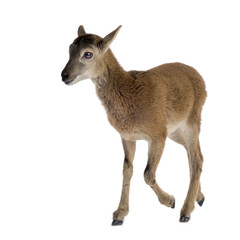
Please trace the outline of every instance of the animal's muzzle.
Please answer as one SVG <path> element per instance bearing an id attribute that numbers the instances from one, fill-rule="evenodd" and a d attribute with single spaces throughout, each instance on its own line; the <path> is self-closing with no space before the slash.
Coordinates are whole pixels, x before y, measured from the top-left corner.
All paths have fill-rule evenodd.
<path id="1" fill-rule="evenodd" d="M 62 80 L 63 82 L 67 82 L 69 77 L 69 74 L 65 71 L 63 70 L 61 74 Z"/>

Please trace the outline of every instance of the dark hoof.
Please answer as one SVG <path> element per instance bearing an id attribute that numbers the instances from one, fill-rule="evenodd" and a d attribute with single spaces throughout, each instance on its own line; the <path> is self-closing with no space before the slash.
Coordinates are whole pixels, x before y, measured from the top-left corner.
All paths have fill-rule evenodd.
<path id="1" fill-rule="evenodd" d="M 173 210 L 175 207 L 175 199 L 171 207 Z"/>
<path id="2" fill-rule="evenodd" d="M 119 226 L 123 224 L 123 221 L 122 220 L 114 219 L 112 223 L 112 226 Z"/>
<path id="3" fill-rule="evenodd" d="M 191 219 L 190 218 L 185 216 L 181 216 L 179 221 L 182 222 L 187 222 Z"/>
<path id="4" fill-rule="evenodd" d="M 205 200 L 205 198 L 204 198 L 198 202 L 199 206 L 202 206 Z"/>

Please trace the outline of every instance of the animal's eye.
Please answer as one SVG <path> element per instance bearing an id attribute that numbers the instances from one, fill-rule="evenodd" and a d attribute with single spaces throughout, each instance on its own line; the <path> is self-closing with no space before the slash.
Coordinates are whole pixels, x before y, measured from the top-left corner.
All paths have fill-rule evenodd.
<path id="1" fill-rule="evenodd" d="M 85 58 L 87 59 L 91 59 L 93 57 L 93 53 L 89 52 L 85 52 L 84 55 Z"/>

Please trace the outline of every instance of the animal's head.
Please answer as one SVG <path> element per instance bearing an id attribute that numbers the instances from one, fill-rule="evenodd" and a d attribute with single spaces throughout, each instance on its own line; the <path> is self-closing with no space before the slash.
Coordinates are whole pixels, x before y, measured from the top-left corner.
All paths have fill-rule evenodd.
<path id="1" fill-rule="evenodd" d="M 121 27 L 120 26 L 115 30 L 103 38 L 93 34 L 87 34 L 82 25 L 78 29 L 78 36 L 69 47 L 69 51 L 70 57 L 68 62 L 61 74 L 63 82 L 69 85 L 73 85 L 79 81 L 89 78 L 95 78 L 98 73 L 98 68 L 102 60 L 104 55 L 113 41 Z"/>

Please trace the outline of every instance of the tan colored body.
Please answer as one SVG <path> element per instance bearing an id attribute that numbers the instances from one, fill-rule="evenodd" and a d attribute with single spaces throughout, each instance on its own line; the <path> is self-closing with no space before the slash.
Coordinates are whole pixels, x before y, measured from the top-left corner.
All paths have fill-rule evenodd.
<path id="1" fill-rule="evenodd" d="M 136 140 L 142 139 L 147 141 L 149 145 L 149 153 L 147 166 L 144 173 L 146 183 L 149 184 L 157 195 L 161 203 L 169 207 L 174 207 L 175 201 L 174 197 L 169 195 L 160 188 L 155 179 L 155 173 L 162 154 L 167 136 L 185 147 L 188 153 L 191 180 L 188 193 L 184 204 L 181 213 L 180 221 L 185 222 L 189 220 L 196 200 L 201 205 L 204 199 L 200 186 L 200 176 L 202 168 L 203 158 L 201 152 L 198 138 L 200 130 L 200 122 L 201 112 L 206 96 L 205 85 L 202 78 L 195 69 L 186 65 L 179 63 L 175 63 L 165 64 L 146 71 L 134 71 L 126 72 L 119 64 L 109 48 L 110 44 L 115 37 L 119 28 L 102 39 L 95 35 L 88 35 L 88 37 L 95 37 L 90 46 L 85 47 L 79 46 L 80 57 L 79 60 L 83 69 L 79 73 L 77 69 L 81 67 L 73 64 L 76 59 L 71 58 L 75 53 L 70 54 L 70 59 L 66 67 L 62 73 L 63 80 L 68 84 L 74 83 L 82 79 L 86 76 L 92 79 L 96 86 L 97 94 L 102 102 L 107 112 L 109 121 L 114 128 L 118 131 L 121 136 L 125 153 L 123 176 L 123 186 L 121 199 L 118 209 L 114 212 L 113 219 L 113 225 L 121 225 L 129 209 L 128 204 L 130 180 L 132 176 L 133 168 L 132 164 L 134 156 L 136 144 Z M 86 36 L 84 29 L 80 25 L 78 42 L 81 42 L 80 38 Z M 83 55 L 86 50 L 91 51 L 92 55 L 91 60 L 86 63 L 85 55 L 88 57 L 89 53 Z M 70 77 L 70 72 L 74 72 L 76 75 Z"/>

